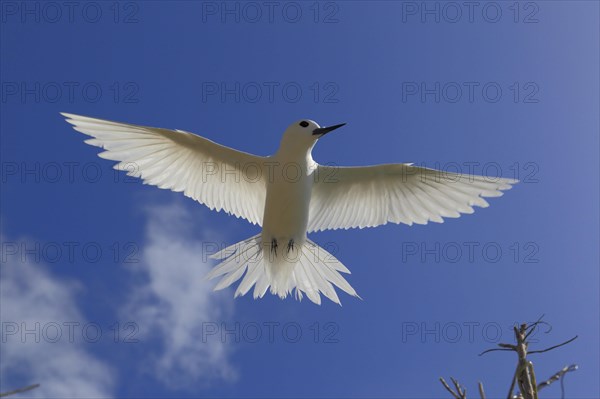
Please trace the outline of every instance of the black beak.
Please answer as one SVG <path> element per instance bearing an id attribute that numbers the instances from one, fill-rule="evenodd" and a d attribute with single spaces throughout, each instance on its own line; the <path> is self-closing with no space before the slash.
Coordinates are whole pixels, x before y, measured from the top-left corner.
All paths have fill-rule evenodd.
<path id="1" fill-rule="evenodd" d="M 322 136 L 328 133 L 345 125 L 347 123 L 340 123 L 342 124 L 333 125 L 333 126 L 317 128 L 313 130 L 313 135 L 317 135 Z"/>

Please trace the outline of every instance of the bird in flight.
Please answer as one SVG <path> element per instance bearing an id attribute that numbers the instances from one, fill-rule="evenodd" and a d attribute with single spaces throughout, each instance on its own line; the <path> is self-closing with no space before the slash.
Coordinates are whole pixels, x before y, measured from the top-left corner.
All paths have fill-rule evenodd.
<path id="1" fill-rule="evenodd" d="M 221 277 L 214 290 L 226 288 L 241 279 L 234 297 L 245 295 L 253 288 L 253 298 L 262 298 L 268 290 L 282 298 L 293 293 L 299 300 L 305 295 L 314 303 L 321 304 L 321 294 L 340 305 L 334 285 L 351 296 L 359 296 L 340 273 L 351 273 L 337 258 L 308 238 L 307 233 L 325 230 L 373 227 L 389 223 L 425 224 L 430 221 L 442 223 L 444 217 L 457 218 L 463 213 L 474 213 L 473 206 L 488 207 L 483 197 L 499 197 L 518 180 L 453 173 L 405 164 L 389 164 L 355 167 L 322 166 L 313 160 L 311 152 L 318 140 L 345 124 L 322 127 L 312 120 L 300 120 L 291 124 L 284 132 L 277 152 L 270 157 L 257 156 L 230 148 L 189 132 L 121 123 L 66 113 L 61 113 L 75 130 L 92 137 L 84 142 L 104 149 L 99 157 L 119 162 L 114 167 L 142 179 L 144 183 L 179 192 L 217 211 L 224 211 L 262 227 L 261 233 L 221 250 L 210 257 L 221 262 L 206 275 L 209 279 Z"/>

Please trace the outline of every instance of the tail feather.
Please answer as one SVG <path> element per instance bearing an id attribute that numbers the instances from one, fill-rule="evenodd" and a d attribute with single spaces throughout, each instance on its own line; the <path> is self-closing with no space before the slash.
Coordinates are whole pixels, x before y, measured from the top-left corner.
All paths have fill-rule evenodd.
<path id="1" fill-rule="evenodd" d="M 254 299 L 261 298 L 264 296 L 270 284 L 268 279 L 267 272 L 263 270 L 263 272 L 258 279 L 256 283 L 253 295 Z"/>
<path id="2" fill-rule="evenodd" d="M 208 273 L 205 278 L 208 280 L 224 275 L 228 275 L 237 271 L 240 267 L 241 262 L 245 267 L 248 261 L 255 265 L 256 263 L 255 258 L 261 250 L 260 245 L 256 246 L 260 239 L 255 236 L 248 239 L 228 247 L 210 256 L 211 259 L 220 259 L 222 262 Z M 229 284 L 222 287 L 223 288 L 238 280 L 236 279 Z M 251 243 L 253 239 L 255 243 Z"/>
<path id="3" fill-rule="evenodd" d="M 308 292 L 309 290 L 313 290 L 312 286 L 305 271 L 303 267 L 298 267 L 294 272 L 294 277 L 296 280 L 296 285 L 298 289 L 296 291 L 296 295 L 300 301 L 302 298 L 303 292 Z"/>
<path id="4" fill-rule="evenodd" d="M 234 256 L 230 256 L 232 257 L 227 258 L 220 264 L 216 267 L 211 270 L 205 277 L 208 280 L 224 275 L 234 272 L 239 266 Z"/>
<path id="5" fill-rule="evenodd" d="M 229 286 L 241 278 L 241 277 L 248 267 L 244 266 L 240 267 L 236 270 L 224 276 L 214 288 L 214 290 L 220 290 L 225 288 Z"/>
<path id="6" fill-rule="evenodd" d="M 248 267 L 248 271 L 239 285 L 235 292 L 234 297 L 242 296 L 246 294 L 250 290 L 257 280 L 260 275 L 260 271 L 261 265 L 257 263 L 253 263 Z"/>
<path id="7" fill-rule="evenodd" d="M 313 303 L 320 305 L 321 301 L 318 288 L 316 282 L 311 278 L 312 276 L 311 272 L 306 267 L 304 263 L 301 260 L 296 266 L 294 272 L 294 276 L 299 276 L 303 279 L 304 283 L 304 289 L 301 289 Z M 299 287 L 296 288 L 299 289 Z"/>
<path id="8" fill-rule="evenodd" d="M 319 271 L 323 274 L 325 280 L 329 281 L 348 294 L 354 296 L 358 296 L 358 295 L 351 285 L 338 273 L 334 270 L 325 267 Z"/>
<path id="9" fill-rule="evenodd" d="M 209 279 L 222 277 L 214 289 L 219 290 L 226 288 L 242 278 L 234 294 L 235 297 L 246 295 L 254 285 L 253 298 L 263 298 L 269 287 L 271 292 L 283 298 L 295 291 L 295 297 L 300 301 L 305 294 L 313 303 L 321 304 L 321 293 L 335 303 L 341 304 L 334 286 L 349 294 L 360 298 L 355 291 L 340 273 L 350 273 L 348 269 L 335 257 L 312 241 L 307 239 L 300 249 L 301 253 L 293 263 L 288 260 L 284 262 L 264 255 L 261 235 L 259 234 L 228 247 L 211 256 L 221 261 L 205 278 Z"/>
<path id="10" fill-rule="evenodd" d="M 349 274 L 351 273 L 336 257 L 325 250 L 312 241 L 307 239 L 307 242 L 315 248 L 317 248 L 317 259 L 323 258 L 324 259 L 320 262 L 326 267 L 314 268 L 324 274 L 324 279 L 330 282 L 348 294 L 360 298 L 360 297 L 353 288 L 338 271 Z"/>
<path id="11" fill-rule="evenodd" d="M 319 289 L 324 295 L 335 303 L 341 304 L 339 298 L 336 293 L 334 288 L 330 282 L 325 278 L 323 274 L 319 267 L 314 267 L 314 271 L 317 272 L 312 274 L 312 280 L 318 285 Z M 304 264 L 304 262 L 307 262 L 306 267 L 310 270 L 311 265 L 310 260 L 306 254 L 303 254 L 303 258 L 300 263 Z M 323 267 L 325 268 L 321 268 L 323 271 L 327 269 L 327 267 Z"/>

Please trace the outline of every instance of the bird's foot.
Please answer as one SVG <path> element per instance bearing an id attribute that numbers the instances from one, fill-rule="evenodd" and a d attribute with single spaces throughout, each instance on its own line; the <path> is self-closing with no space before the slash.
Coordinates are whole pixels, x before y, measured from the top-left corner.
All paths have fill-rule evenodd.
<path id="1" fill-rule="evenodd" d="M 274 237 L 271 241 L 271 253 L 274 253 L 276 257 L 277 256 L 277 252 L 278 244 L 277 240 Z"/>

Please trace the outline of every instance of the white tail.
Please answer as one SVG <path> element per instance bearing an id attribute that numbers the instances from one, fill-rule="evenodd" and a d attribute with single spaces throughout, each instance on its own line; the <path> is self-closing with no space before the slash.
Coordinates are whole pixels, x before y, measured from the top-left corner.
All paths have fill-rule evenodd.
<path id="1" fill-rule="evenodd" d="M 229 286 L 244 276 L 235 292 L 235 297 L 243 296 L 254 286 L 254 298 L 262 298 L 269 287 L 272 294 L 284 298 L 295 290 L 296 299 L 301 300 L 304 294 L 313 302 L 317 304 L 321 303 L 320 292 L 335 303 L 341 304 L 333 285 L 353 296 L 359 297 L 355 291 L 340 273 L 351 273 L 338 259 L 309 239 L 294 248 L 293 256 L 282 256 L 284 252 L 283 248 L 277 252 L 262 243 L 261 233 L 245 240 L 230 246 L 211 256 L 212 259 L 218 259 L 222 262 L 208 273 L 206 278 L 211 279 L 223 276 L 214 289 L 220 290 Z"/>

